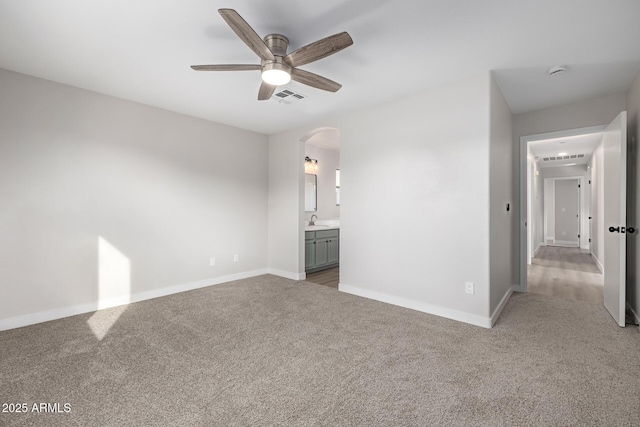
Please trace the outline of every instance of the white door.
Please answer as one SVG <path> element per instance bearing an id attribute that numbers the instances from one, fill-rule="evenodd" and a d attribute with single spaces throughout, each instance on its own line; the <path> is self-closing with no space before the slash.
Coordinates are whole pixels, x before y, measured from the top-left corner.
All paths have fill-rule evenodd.
<path id="1" fill-rule="evenodd" d="M 554 216 L 555 214 L 555 242 L 560 243 L 564 246 L 572 246 L 579 247 L 580 221 L 579 213 L 580 209 L 579 192 L 580 188 L 578 179 L 565 179 L 561 180 L 555 180 L 555 201 L 554 205 L 555 209 Z"/>
<path id="2" fill-rule="evenodd" d="M 626 143 L 627 113 L 622 111 L 606 129 L 603 138 L 604 232 L 604 305 L 619 326 L 625 327 L 625 303 L 626 235 L 625 231 L 626 223 Z"/>

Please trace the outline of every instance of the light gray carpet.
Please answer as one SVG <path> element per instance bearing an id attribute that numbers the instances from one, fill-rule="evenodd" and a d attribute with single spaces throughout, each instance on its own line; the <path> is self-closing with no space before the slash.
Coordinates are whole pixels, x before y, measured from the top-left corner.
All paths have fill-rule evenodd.
<path id="1" fill-rule="evenodd" d="M 489 330 L 345 294 L 324 286 L 267 275 L 130 305 L 100 342 L 86 323 L 92 315 L 83 315 L 0 333 L 0 402 L 58 402 L 71 404 L 71 414 L 0 414 L 1 426 L 131 426 L 324 425 L 328 426 L 455 425 L 518 425 L 640 426 L 640 333 L 637 328 L 618 328 L 600 305 L 530 294 L 514 294 L 494 328 Z M 120 312 L 116 308 L 101 312 L 102 317 Z"/>

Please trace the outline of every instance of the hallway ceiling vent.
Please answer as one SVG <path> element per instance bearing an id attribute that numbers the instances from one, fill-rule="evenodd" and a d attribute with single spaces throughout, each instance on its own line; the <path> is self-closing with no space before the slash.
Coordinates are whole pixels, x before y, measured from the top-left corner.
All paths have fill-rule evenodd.
<path id="1" fill-rule="evenodd" d="M 561 156 L 557 156 L 543 157 L 542 161 L 554 161 L 561 160 L 576 159 L 580 159 L 585 157 L 585 154 L 575 154 L 573 155 Z"/>
<path id="2" fill-rule="evenodd" d="M 277 92 L 273 95 L 271 99 L 276 101 L 282 104 L 289 104 L 296 103 L 307 98 L 307 96 L 298 92 L 294 91 L 287 87 L 286 87 L 281 90 Z"/>

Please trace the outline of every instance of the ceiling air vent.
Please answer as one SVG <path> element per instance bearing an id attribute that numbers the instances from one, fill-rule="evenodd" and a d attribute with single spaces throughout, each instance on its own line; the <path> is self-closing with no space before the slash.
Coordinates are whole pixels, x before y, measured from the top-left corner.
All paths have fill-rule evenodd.
<path id="1" fill-rule="evenodd" d="M 586 154 L 579 154 L 575 155 L 559 156 L 555 156 L 543 157 L 542 160 L 545 161 L 567 160 L 569 159 L 584 158 Z"/>
<path id="2" fill-rule="evenodd" d="M 286 87 L 281 90 L 277 92 L 273 95 L 271 99 L 283 104 L 289 104 L 296 103 L 302 100 L 307 98 L 307 96 L 298 92 L 294 91 Z"/>

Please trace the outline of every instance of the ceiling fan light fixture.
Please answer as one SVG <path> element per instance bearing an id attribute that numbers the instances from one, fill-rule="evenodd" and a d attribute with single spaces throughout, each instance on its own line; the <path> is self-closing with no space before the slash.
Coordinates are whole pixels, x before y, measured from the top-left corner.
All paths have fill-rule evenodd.
<path id="1" fill-rule="evenodd" d="M 290 74 L 283 70 L 271 69 L 273 70 L 266 70 L 262 72 L 262 80 L 266 83 L 275 86 L 279 86 L 284 85 L 290 82 L 291 78 Z"/>
<path id="2" fill-rule="evenodd" d="M 291 81 L 291 75 L 289 71 L 287 66 L 281 63 L 277 62 L 268 63 L 263 66 L 262 73 L 261 77 L 264 82 L 270 85 L 277 86 L 281 86 L 286 84 Z"/>

